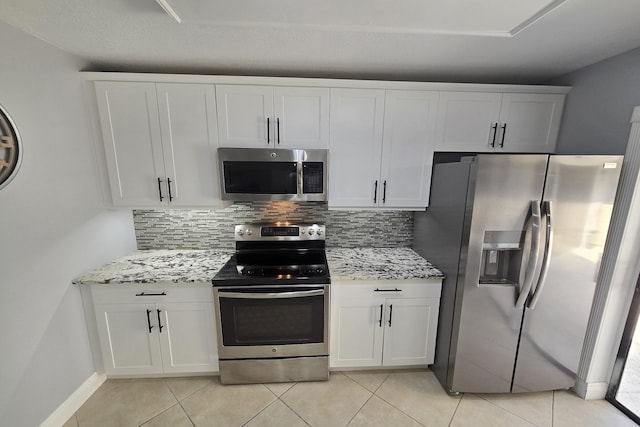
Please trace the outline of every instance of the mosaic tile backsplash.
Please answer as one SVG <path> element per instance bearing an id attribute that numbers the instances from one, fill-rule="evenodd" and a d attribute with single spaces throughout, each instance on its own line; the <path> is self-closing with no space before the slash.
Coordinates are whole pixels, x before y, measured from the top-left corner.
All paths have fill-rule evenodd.
<path id="1" fill-rule="evenodd" d="M 413 221 L 413 213 L 404 211 L 329 211 L 325 202 L 308 202 L 304 203 L 282 202 L 237 202 L 229 207 L 211 210 L 134 210 L 133 213 L 138 249 L 202 249 L 223 248 L 234 249 L 233 227 L 238 224 L 257 222 L 272 222 L 283 220 L 295 223 L 299 222 L 322 223 L 326 224 L 326 243 L 328 247 L 356 248 L 361 247 L 410 247 L 412 243 Z"/>

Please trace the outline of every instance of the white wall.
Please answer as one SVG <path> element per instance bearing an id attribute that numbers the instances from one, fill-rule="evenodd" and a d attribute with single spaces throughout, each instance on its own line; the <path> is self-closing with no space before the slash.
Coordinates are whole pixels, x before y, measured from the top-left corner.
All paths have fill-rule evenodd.
<path id="1" fill-rule="evenodd" d="M 640 48 L 594 64 L 548 82 L 547 84 L 568 85 L 573 87 L 567 98 L 556 151 L 563 154 L 604 154 L 619 155 L 625 152 L 631 126 L 630 120 L 634 107 L 640 104 Z"/>
<path id="2" fill-rule="evenodd" d="M 0 426 L 38 426 L 95 371 L 93 365 L 79 291 L 71 282 L 72 278 L 136 249 L 131 211 L 109 211 L 103 208 L 83 87 L 78 71 L 82 65 L 75 58 L 0 22 L 0 102 L 13 118 L 22 136 L 24 155 L 21 169 L 15 179 L 0 192 L 0 326 Z"/>

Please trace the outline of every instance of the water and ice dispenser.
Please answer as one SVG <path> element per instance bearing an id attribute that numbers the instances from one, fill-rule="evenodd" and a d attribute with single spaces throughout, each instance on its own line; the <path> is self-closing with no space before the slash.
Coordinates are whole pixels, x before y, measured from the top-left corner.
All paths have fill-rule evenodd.
<path id="1" fill-rule="evenodd" d="M 524 234 L 521 229 L 517 231 L 485 231 L 484 235 L 482 256 L 479 281 L 479 284 L 510 285 L 519 284 L 524 244 Z"/>

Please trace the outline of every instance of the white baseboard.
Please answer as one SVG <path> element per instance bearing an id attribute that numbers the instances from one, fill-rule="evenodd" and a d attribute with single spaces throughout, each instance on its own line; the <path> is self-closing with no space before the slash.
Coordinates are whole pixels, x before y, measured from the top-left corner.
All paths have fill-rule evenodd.
<path id="1" fill-rule="evenodd" d="M 55 410 L 41 425 L 41 427 L 59 427 L 69 420 L 74 413 L 88 400 L 91 396 L 106 380 L 106 375 L 95 372 L 82 384 Z"/>
<path id="2" fill-rule="evenodd" d="M 573 388 L 576 394 L 586 400 L 597 400 L 604 399 L 606 395 L 608 388 L 609 384 L 606 382 L 597 382 L 587 383 L 581 379 L 577 378 L 575 386 Z"/>

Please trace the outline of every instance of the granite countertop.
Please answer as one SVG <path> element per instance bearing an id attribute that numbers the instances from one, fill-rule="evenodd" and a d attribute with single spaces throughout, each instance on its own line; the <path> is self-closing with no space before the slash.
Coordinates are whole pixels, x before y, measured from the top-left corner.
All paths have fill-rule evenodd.
<path id="1" fill-rule="evenodd" d="M 139 250 L 82 276 L 75 279 L 72 283 L 79 284 L 135 283 L 173 282 L 178 283 L 202 283 L 211 284 L 211 279 L 224 265 L 233 253 L 233 250 Z"/>
<path id="2" fill-rule="evenodd" d="M 211 284 L 211 280 L 233 254 L 233 250 L 220 249 L 216 250 L 139 250 L 91 272 L 76 278 L 72 283 L 79 284 L 142 283 L 168 282 L 181 283 L 196 283 Z M 444 274 L 409 248 L 362 248 L 356 249 L 332 248 L 327 250 L 327 257 L 332 280 L 350 280 L 369 279 L 376 280 L 401 279 L 444 278 Z"/>
<path id="3" fill-rule="evenodd" d="M 421 279 L 430 278 L 439 279 L 444 278 L 444 274 L 410 248 L 360 248 L 356 249 L 342 248 L 327 249 L 327 257 L 332 281 L 339 280 L 366 280 Z"/>

